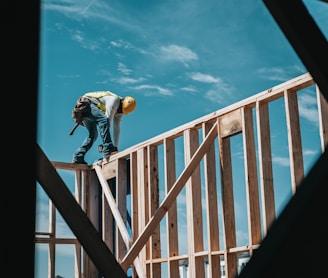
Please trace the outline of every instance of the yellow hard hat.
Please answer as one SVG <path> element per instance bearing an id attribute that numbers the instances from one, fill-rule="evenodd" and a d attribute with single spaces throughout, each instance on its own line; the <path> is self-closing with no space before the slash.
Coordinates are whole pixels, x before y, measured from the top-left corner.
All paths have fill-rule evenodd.
<path id="1" fill-rule="evenodd" d="M 127 97 L 124 97 L 122 104 L 122 110 L 123 114 L 128 114 L 132 112 L 136 109 L 136 102 L 134 98 L 130 96 L 125 96 Z"/>

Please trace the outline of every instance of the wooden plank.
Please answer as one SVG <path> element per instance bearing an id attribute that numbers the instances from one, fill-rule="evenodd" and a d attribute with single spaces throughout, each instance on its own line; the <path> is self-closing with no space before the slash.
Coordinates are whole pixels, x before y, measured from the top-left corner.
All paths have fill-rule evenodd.
<path id="1" fill-rule="evenodd" d="M 221 264 L 220 255 L 216 255 L 211 252 L 215 251 L 219 251 L 220 247 L 219 238 L 218 208 L 218 197 L 217 190 L 216 171 L 216 167 L 215 146 L 213 141 L 210 147 L 204 158 L 204 175 L 205 185 L 206 201 L 207 223 L 208 259 L 208 277 L 221 277 Z M 204 122 L 202 130 L 204 132 L 202 133 L 203 139 L 205 138 L 213 124 L 205 123 Z"/>
<path id="2" fill-rule="evenodd" d="M 120 159 L 118 159 L 113 161 L 112 161 L 108 163 L 102 165 L 102 174 L 105 179 L 108 180 L 115 178 L 117 176 L 117 172 L 118 166 L 117 164 Z"/>
<path id="3" fill-rule="evenodd" d="M 112 213 L 116 222 L 116 224 L 118 228 L 127 247 L 129 247 L 131 243 L 131 240 L 128 232 L 127 231 L 125 224 L 121 215 L 120 212 L 117 207 L 116 202 L 110 190 L 110 187 L 108 183 L 103 177 L 101 172 L 101 168 L 98 164 L 95 168 L 98 178 L 103 190 L 105 196 Z"/>
<path id="4" fill-rule="evenodd" d="M 108 248 L 102 240 L 98 232 L 83 211 L 72 194 L 68 189 L 54 167 L 42 151 L 38 144 L 36 144 L 37 169 L 36 174 L 36 179 L 48 195 L 64 219 L 83 247 L 97 267 L 100 272 L 106 277 L 110 277 L 114 275 L 117 277 L 126 277 L 126 274 L 117 262 L 115 258 Z"/>
<path id="5" fill-rule="evenodd" d="M 139 232 L 139 225 L 138 220 L 139 210 L 138 189 L 138 173 L 137 164 L 138 166 L 137 157 L 137 152 L 132 152 L 130 155 L 130 179 L 131 201 L 131 224 L 132 238 L 132 242 L 133 242 L 138 238 Z M 137 273 L 135 268 L 136 267 L 132 266 L 132 277 L 137 277 Z"/>
<path id="6" fill-rule="evenodd" d="M 219 118 L 219 122 L 220 134 L 222 138 L 236 134 L 241 132 L 242 128 L 241 117 L 240 109 L 233 111 L 220 117 Z"/>
<path id="7" fill-rule="evenodd" d="M 112 252 L 114 253 L 115 248 L 114 247 L 114 233 L 113 235 L 114 227 L 114 222 L 113 215 L 111 211 L 110 207 L 106 199 L 104 192 L 102 194 L 102 232 L 103 240 L 107 245 Z"/>
<path id="8" fill-rule="evenodd" d="M 57 244 L 62 244 L 62 245 L 66 244 L 71 245 L 75 245 L 79 244 L 78 240 L 75 238 L 43 238 L 36 238 L 35 241 L 37 243 L 44 243 L 49 244 L 49 241 L 52 241 Z"/>
<path id="9" fill-rule="evenodd" d="M 75 198 L 78 203 L 82 206 L 83 204 L 83 195 L 84 189 L 82 185 L 82 172 L 79 170 L 77 170 L 74 172 L 75 176 Z"/>
<path id="10" fill-rule="evenodd" d="M 254 134 L 254 128 L 253 119 L 252 108 L 246 107 L 241 110 L 242 118 L 243 139 L 244 153 L 245 176 L 246 188 L 246 198 L 248 213 L 249 240 L 249 245 L 259 244 L 262 238 L 261 228 L 260 209 L 257 168 L 256 157 L 255 143 Z"/>
<path id="11" fill-rule="evenodd" d="M 77 171 L 82 170 L 80 171 L 84 170 L 84 171 L 92 169 L 91 168 L 91 166 L 84 164 L 75 164 L 71 163 L 61 162 L 51 161 L 52 165 L 57 169 L 69 170 L 73 170 Z"/>
<path id="12" fill-rule="evenodd" d="M 100 200 L 99 195 L 99 185 L 97 177 L 94 171 L 83 171 L 82 174 L 83 187 L 85 195 L 83 197 L 84 209 L 90 220 L 93 224 L 96 230 L 99 231 L 99 204 Z M 85 263 L 84 264 L 86 276 L 92 278 L 96 278 L 100 275 L 95 265 L 89 257 L 83 251 L 84 259 Z"/>
<path id="13" fill-rule="evenodd" d="M 161 204 L 154 214 L 151 220 L 147 224 L 144 230 L 133 244 L 125 257 L 121 263 L 122 269 L 127 269 L 131 263 L 138 254 L 150 236 L 152 232 L 159 224 L 162 218 L 166 213 L 177 196 L 189 178 L 193 171 L 207 151 L 209 147 L 213 142 L 217 134 L 217 124 L 215 124 L 191 159 L 188 164 L 182 172 L 177 180 L 174 184 Z"/>
<path id="14" fill-rule="evenodd" d="M 254 102 L 245 105 L 243 106 L 248 106 L 253 108 L 256 106 L 256 102 L 266 102 L 268 103 L 278 99 L 282 98 L 284 94 L 284 90 L 290 89 L 301 90 L 310 86 L 314 84 L 314 82 L 310 74 L 306 73 L 297 77 L 272 88 L 270 88 L 266 90 L 266 94 L 263 93 L 258 95 Z"/>
<path id="15" fill-rule="evenodd" d="M 322 153 L 323 151 L 324 153 L 325 147 L 328 143 L 328 102 L 324 97 L 320 91 L 318 86 L 316 86 L 317 102 L 318 106 L 319 122 L 320 136 Z"/>
<path id="16" fill-rule="evenodd" d="M 167 244 L 168 248 L 167 252 L 170 259 L 168 262 L 168 272 L 170 278 L 180 278 L 179 269 L 179 262 L 175 260 L 171 260 L 171 258 L 179 254 L 178 232 L 177 209 L 177 203 L 175 199 L 171 205 L 167 213 L 167 223 L 166 227 L 167 231 Z M 166 194 L 170 191 L 176 179 L 176 172 L 175 149 L 175 143 L 173 139 L 164 139 L 164 174 Z"/>
<path id="17" fill-rule="evenodd" d="M 262 213 L 264 229 L 265 236 L 269 227 L 275 219 L 275 213 L 274 190 L 273 181 L 272 166 L 271 143 L 270 133 L 269 118 L 268 103 L 264 102 L 258 102 L 256 108 L 257 120 L 258 142 L 259 165 L 260 175 L 260 185 L 262 197 Z"/>
<path id="18" fill-rule="evenodd" d="M 52 275 L 55 275 L 56 259 L 56 248 L 55 241 L 54 243 L 53 241 L 49 243 L 48 266 L 48 277 L 55 277 Z M 52 237 L 56 237 L 56 208 L 50 198 L 49 200 L 49 224 L 48 222 L 49 228 L 49 232 L 54 236 Z"/>
<path id="19" fill-rule="evenodd" d="M 188 249 L 189 259 L 189 273 L 191 277 L 205 277 L 204 260 L 193 255 L 196 252 L 203 251 L 203 224 L 202 215 L 201 194 L 200 167 L 201 166 L 197 165 L 191 175 L 186 184 L 186 196 L 187 218 Z M 189 129 L 184 132 L 184 144 L 185 164 L 188 164 L 199 145 L 199 139 L 198 130 L 193 129 Z"/>
<path id="20" fill-rule="evenodd" d="M 116 173 L 117 171 L 116 184 L 116 204 L 121 216 L 126 228 L 127 216 L 127 206 L 126 202 L 127 188 L 127 163 L 126 159 L 122 158 L 124 159 L 118 159 L 117 162 L 117 168 Z M 120 260 L 125 256 L 127 251 L 127 247 L 124 243 L 123 239 L 120 233 L 119 232 L 117 225 L 116 227 L 116 235 L 117 257 L 118 261 L 122 261 Z M 130 236 L 129 239 L 131 241 Z"/>
<path id="21" fill-rule="evenodd" d="M 83 267 L 83 273 L 85 273 L 85 275 L 92 278 L 96 278 L 97 273 L 95 273 L 95 265 L 93 264 L 91 259 L 83 249 L 82 255 Z M 94 226 L 94 224 L 90 218 L 89 213 L 89 207 L 90 191 L 89 187 L 83 186 L 88 183 L 85 182 L 85 176 L 82 172 L 83 189 L 82 204 L 82 208 L 92 223 Z M 99 230 L 95 227 L 97 230 L 98 231 Z"/>
<path id="22" fill-rule="evenodd" d="M 290 91 L 286 90 L 284 94 L 286 114 L 287 127 L 290 163 L 291 179 L 292 192 L 295 194 L 296 188 L 304 177 L 303 153 L 302 148 L 301 136 L 300 127 L 298 106 L 297 95 L 296 91 Z"/>
<path id="23" fill-rule="evenodd" d="M 74 261 L 74 277 L 82 277 L 82 253 L 81 246 L 78 242 L 77 244 L 75 244 Z"/>
<path id="24" fill-rule="evenodd" d="M 86 171 L 84 170 L 75 170 L 75 197 L 76 201 L 80 204 L 81 208 L 86 212 L 86 197 L 87 193 L 88 183 L 91 180 L 87 180 L 88 175 L 86 175 Z M 82 249 L 80 244 L 75 248 L 79 251 L 76 252 L 76 260 L 79 258 L 79 261 L 76 261 L 76 266 L 77 265 L 79 266 L 79 270 L 75 269 L 75 271 L 83 273 L 88 273 L 88 269 L 87 268 L 90 264 L 90 257 L 89 259 L 85 251 L 85 250 Z M 93 263 L 92 268 L 95 271 L 95 267 Z M 85 262 L 88 261 L 88 263 Z M 79 277 L 81 276 L 76 276 Z"/>
<path id="25" fill-rule="evenodd" d="M 137 217 L 138 221 L 138 227 L 139 229 L 138 234 L 141 234 L 145 227 L 147 222 L 149 221 L 149 217 L 148 198 L 147 199 L 149 188 L 148 179 L 147 166 L 148 168 L 147 161 L 147 147 L 137 150 L 138 184 L 138 205 L 139 205 L 138 209 L 139 213 Z M 146 265 L 145 263 L 147 258 L 147 254 L 149 254 L 149 241 L 146 241 L 140 250 L 138 256 L 141 262 L 143 262 L 143 272 L 147 274 L 146 269 Z"/>
<path id="26" fill-rule="evenodd" d="M 94 171 L 85 171 L 83 172 L 82 173 L 83 187 L 85 194 L 85 201 L 84 199 L 85 211 L 89 218 L 97 230 L 98 230 L 99 226 L 100 226 L 99 221 L 99 205 L 100 201 L 99 192 L 99 184 L 97 176 Z"/>
<path id="27" fill-rule="evenodd" d="M 147 151 L 148 155 L 148 169 L 149 193 L 149 214 L 150 219 L 159 206 L 159 184 L 158 161 L 158 151 L 157 146 L 149 146 Z M 153 263 L 153 259 L 161 257 L 161 244 L 160 229 L 159 225 L 154 231 L 150 239 L 150 252 L 149 256 L 151 261 L 149 265 L 150 265 L 150 275 L 147 277 L 156 277 L 161 278 L 161 265 L 159 264 Z"/>
<path id="28" fill-rule="evenodd" d="M 220 156 L 221 182 L 222 202 L 224 230 L 225 235 L 224 239 L 225 249 L 236 247 L 236 233 L 235 218 L 234 197 L 233 188 L 232 167 L 231 158 L 230 141 L 230 137 L 222 138 L 220 132 L 220 127 L 218 133 L 219 140 Z M 226 252 L 224 256 L 225 258 L 225 267 L 226 277 L 231 278 L 237 275 L 238 268 L 237 259 L 237 255 L 234 253 L 228 253 Z"/>
<path id="29" fill-rule="evenodd" d="M 105 196 L 113 215 L 116 222 L 116 224 L 121 234 L 122 238 L 125 243 L 127 248 L 131 245 L 131 240 L 128 232 L 124 222 L 116 205 L 115 199 L 109 189 L 109 185 L 102 175 L 101 168 L 99 165 L 96 165 L 95 168 L 98 178 L 104 192 Z M 146 277 L 146 276 L 141 266 L 141 264 L 137 257 L 134 261 L 134 264 L 136 268 L 138 274 L 140 278 Z"/>

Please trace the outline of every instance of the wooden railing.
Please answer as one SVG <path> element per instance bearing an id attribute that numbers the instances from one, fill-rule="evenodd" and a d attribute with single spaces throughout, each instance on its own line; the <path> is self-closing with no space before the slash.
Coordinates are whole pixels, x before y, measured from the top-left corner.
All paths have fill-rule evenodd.
<path id="1" fill-rule="evenodd" d="M 180 277 L 182 266 L 187 266 L 187 277 L 235 277 L 239 270 L 238 261 L 241 257 L 250 257 L 260 244 L 268 230 L 292 195 L 296 193 L 297 187 L 315 160 L 324 150 L 328 142 L 328 105 L 310 75 L 307 73 L 219 110 L 113 155 L 107 164 L 95 164 L 88 166 L 79 166 L 68 163 L 52 162 L 54 168 L 75 171 L 75 196 L 124 271 L 134 277 Z M 52 213 L 49 222 L 50 238 L 37 233 L 36 244 L 47 243 L 52 251 L 57 243 L 73 244 L 76 248 L 76 277 L 98 277 L 98 272 L 75 238 L 61 239 L 55 237 L 55 220 Z M 302 98 L 315 99 L 318 113 L 314 124 L 305 123 L 301 115 L 305 107 L 299 103 L 300 93 Z M 289 163 L 282 170 L 274 165 L 276 154 L 285 148 Z M 303 144 L 307 140 L 311 140 L 314 152 L 310 158 L 306 156 Z M 54 252 L 50 252 L 49 265 L 49 277 L 54 277 Z"/>

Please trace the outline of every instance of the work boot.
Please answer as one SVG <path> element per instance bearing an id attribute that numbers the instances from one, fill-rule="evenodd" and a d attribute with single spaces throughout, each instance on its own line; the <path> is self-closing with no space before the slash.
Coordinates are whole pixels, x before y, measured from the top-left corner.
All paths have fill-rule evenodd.
<path id="1" fill-rule="evenodd" d="M 74 164 L 87 164 L 87 162 L 83 159 L 75 159 L 71 162 Z"/>
<path id="2" fill-rule="evenodd" d="M 110 150 L 109 150 L 111 154 L 114 154 L 118 152 L 118 151 L 117 147 L 116 147 L 111 144 Z M 100 153 L 103 152 L 103 145 L 101 144 L 99 145 L 98 146 L 98 150 Z"/>
<path id="3" fill-rule="evenodd" d="M 111 152 L 111 154 L 115 154 L 119 152 L 118 151 L 117 147 L 114 146 Z"/>
<path id="4" fill-rule="evenodd" d="M 103 159 L 103 163 L 106 163 L 104 164 L 109 163 L 110 157 L 110 155 L 104 155 Z"/>

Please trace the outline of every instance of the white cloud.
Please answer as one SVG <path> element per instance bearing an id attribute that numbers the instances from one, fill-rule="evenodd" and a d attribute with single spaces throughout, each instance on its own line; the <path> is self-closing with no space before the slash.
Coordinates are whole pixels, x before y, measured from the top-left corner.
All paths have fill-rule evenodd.
<path id="1" fill-rule="evenodd" d="M 92 4 L 94 4 L 96 0 L 94 0 L 90 1 L 90 2 L 81 13 L 84 14 L 86 13 L 89 8 L 90 8 Z"/>
<path id="2" fill-rule="evenodd" d="M 221 79 L 217 77 L 213 77 L 212 75 L 199 73 L 200 72 L 195 72 L 197 73 L 191 73 L 190 76 L 193 80 L 205 83 L 221 83 L 222 81 Z"/>
<path id="3" fill-rule="evenodd" d="M 295 66 L 283 67 L 279 67 L 261 68 L 256 71 L 261 75 L 258 77 L 261 77 L 269 80 L 283 82 L 290 79 L 295 77 L 295 72 L 300 74 L 304 74 L 304 69 L 299 66 Z"/>
<path id="4" fill-rule="evenodd" d="M 58 12 L 64 15 L 72 20 L 80 21 L 84 19 L 87 20 L 93 19 L 97 20 L 97 19 L 112 23 L 126 29 L 130 30 L 134 30 L 138 29 L 138 25 L 134 22 L 131 22 L 132 17 L 124 10 L 124 13 L 118 11 L 111 5 L 109 5 L 108 1 L 94 0 L 83 0 L 79 1 L 69 0 L 64 0 L 50 1 L 44 0 L 41 4 L 42 10 L 50 10 Z"/>
<path id="5" fill-rule="evenodd" d="M 197 91 L 194 87 L 190 86 L 186 87 L 182 87 L 181 90 L 184 91 L 192 93 L 198 92 Z"/>
<path id="6" fill-rule="evenodd" d="M 317 155 L 317 151 L 310 149 L 307 149 L 303 150 L 303 155 L 306 156 L 312 156 Z"/>
<path id="7" fill-rule="evenodd" d="M 74 30 L 76 31 L 71 31 L 71 35 L 72 39 L 80 44 L 82 48 L 88 49 L 92 51 L 100 50 L 104 48 L 103 47 L 101 44 L 101 41 L 96 40 L 92 39 L 92 40 L 86 38 L 86 36 L 80 31 L 78 31 Z"/>
<path id="8" fill-rule="evenodd" d="M 299 94 L 298 96 L 299 104 L 299 114 L 306 119 L 311 122 L 317 125 L 318 125 L 318 114 L 316 97 L 314 97 L 308 94 L 304 95 L 303 94 Z"/>
<path id="9" fill-rule="evenodd" d="M 162 95 L 167 95 L 172 96 L 173 94 L 173 92 L 171 90 L 163 88 L 159 86 L 153 85 L 141 85 L 139 86 L 133 87 L 133 89 L 138 90 L 144 90 L 144 95 L 147 96 L 152 96 L 157 93 L 161 94 Z"/>
<path id="10" fill-rule="evenodd" d="M 287 157 L 273 156 L 272 158 L 272 162 L 284 167 L 286 167 L 290 165 L 289 158 Z"/>
<path id="11" fill-rule="evenodd" d="M 233 90 L 233 88 L 223 81 L 220 77 L 216 77 L 212 75 L 198 72 L 193 72 L 188 74 L 188 77 L 195 81 L 206 84 L 208 84 L 212 87 L 205 92 L 205 98 L 206 98 L 215 103 L 219 103 L 222 104 L 226 99 L 226 97 L 230 95 Z"/>
<path id="12" fill-rule="evenodd" d="M 141 82 L 145 80 L 144 78 L 137 78 L 139 79 L 129 78 L 124 77 L 120 78 L 111 79 L 113 80 L 120 84 L 126 85 L 127 84 L 133 84 Z"/>
<path id="13" fill-rule="evenodd" d="M 176 45 L 170 45 L 168 46 L 164 46 L 160 47 L 160 58 L 169 61 L 176 61 L 181 62 L 185 65 L 187 66 L 187 63 L 194 60 L 198 60 L 198 55 L 188 48 Z"/>
<path id="14" fill-rule="evenodd" d="M 221 94 L 219 94 L 221 93 L 215 90 L 208 90 L 205 94 L 205 98 L 206 98 L 215 103 L 222 103 L 224 100 L 225 96 Z"/>
<path id="15" fill-rule="evenodd" d="M 111 41 L 110 44 L 114 47 L 126 50 L 128 50 L 128 49 L 136 51 L 138 53 L 142 54 L 146 54 L 148 53 L 144 50 L 140 48 L 138 48 L 133 45 L 129 42 L 122 40 L 119 40 L 115 41 Z"/>
<path id="16" fill-rule="evenodd" d="M 122 73 L 126 75 L 128 75 L 133 71 L 129 69 L 123 64 L 124 63 L 119 62 L 118 65 L 118 70 Z"/>

